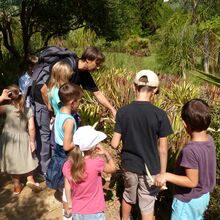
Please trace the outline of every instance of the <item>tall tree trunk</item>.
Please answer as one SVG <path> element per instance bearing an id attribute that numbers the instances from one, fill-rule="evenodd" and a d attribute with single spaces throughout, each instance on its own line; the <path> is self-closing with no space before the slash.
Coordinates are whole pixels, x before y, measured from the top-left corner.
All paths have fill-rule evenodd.
<path id="1" fill-rule="evenodd" d="M 30 20 L 28 15 L 29 11 L 28 13 L 28 8 L 26 6 L 26 2 L 24 1 L 22 1 L 21 6 L 20 22 L 21 22 L 22 33 L 23 45 L 24 59 L 25 61 L 28 55 L 29 43 L 30 39 L 29 32 L 29 24 Z"/>
<path id="2" fill-rule="evenodd" d="M 207 31 L 204 36 L 204 71 L 205 73 L 209 73 L 209 34 Z"/>
<path id="3" fill-rule="evenodd" d="M 0 32 L 0 61 L 4 60 L 3 59 L 2 46 L 2 34 Z"/>
<path id="4" fill-rule="evenodd" d="M 210 65 L 211 73 L 214 74 L 216 73 L 218 62 L 218 58 L 219 48 L 217 39 L 215 34 L 213 33 L 214 32 L 210 33 L 210 59 L 211 57 L 210 61 Z"/>

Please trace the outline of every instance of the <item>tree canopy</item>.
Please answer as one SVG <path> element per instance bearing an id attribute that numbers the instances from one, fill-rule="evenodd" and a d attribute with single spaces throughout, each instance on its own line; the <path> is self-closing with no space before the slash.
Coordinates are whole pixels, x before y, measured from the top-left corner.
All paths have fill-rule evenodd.
<path id="1" fill-rule="evenodd" d="M 0 0 L 0 43 L 12 56 L 18 60 L 25 59 L 29 53 L 35 53 L 47 46 L 51 38 L 58 36 L 66 36 L 71 31 L 82 27 L 96 32 L 97 37 L 105 38 L 107 42 L 116 40 L 120 40 L 125 42 L 130 39 L 139 39 L 147 37 L 155 43 L 159 49 L 157 54 L 159 62 L 164 70 L 169 65 L 174 72 L 184 75 L 185 70 L 197 68 L 198 64 L 198 57 L 202 57 L 205 72 L 216 72 L 218 65 L 219 50 L 220 4 L 220 0 L 171 0 L 167 1 L 159 0 L 90 0 L 86 1 L 80 0 L 52 0 Z M 2 49 L 0 47 L 0 59 Z"/>

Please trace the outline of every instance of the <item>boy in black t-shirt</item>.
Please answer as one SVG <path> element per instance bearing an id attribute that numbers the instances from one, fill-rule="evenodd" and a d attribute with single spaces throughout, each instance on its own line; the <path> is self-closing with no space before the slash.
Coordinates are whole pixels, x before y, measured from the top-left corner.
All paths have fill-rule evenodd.
<path id="1" fill-rule="evenodd" d="M 116 115 L 116 123 L 111 144 L 113 148 L 118 148 L 121 139 L 122 141 L 122 150 L 121 154 L 122 160 L 122 166 L 124 173 L 124 183 L 125 187 L 123 195 L 122 206 L 122 214 L 123 220 L 128 220 L 131 210 L 132 204 L 136 204 L 137 196 L 143 220 L 153 219 L 155 198 L 160 188 L 155 187 L 149 175 L 149 173 L 153 176 L 164 173 L 166 172 L 167 162 L 167 136 L 172 133 L 172 129 L 165 111 L 153 105 L 151 101 L 154 95 L 158 92 L 159 82 L 158 76 L 152 70 L 142 70 L 136 74 L 134 81 L 136 95 L 136 99 L 130 104 L 119 109 Z M 159 139 L 159 147 L 157 145 Z"/>

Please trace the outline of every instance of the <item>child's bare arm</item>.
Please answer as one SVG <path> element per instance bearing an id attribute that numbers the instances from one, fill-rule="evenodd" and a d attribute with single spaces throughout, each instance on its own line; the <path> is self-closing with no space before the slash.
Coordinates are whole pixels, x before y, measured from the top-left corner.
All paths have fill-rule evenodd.
<path id="1" fill-rule="evenodd" d="M 69 151 L 73 149 L 74 147 L 73 141 L 73 137 L 74 121 L 71 119 L 67 119 L 64 124 L 63 126 L 64 128 L 64 134 L 63 147 L 65 151 Z"/>
<path id="2" fill-rule="evenodd" d="M 107 173 L 114 173 L 116 170 L 116 166 L 114 161 L 111 156 L 108 152 L 109 151 L 105 150 L 103 146 L 99 144 L 96 146 L 96 150 L 97 154 L 100 154 L 105 155 L 106 159 L 106 161 L 105 166 L 103 171 Z"/>
<path id="3" fill-rule="evenodd" d="M 105 155 L 106 157 L 106 161 L 104 169 L 104 172 L 108 173 L 112 173 L 116 172 L 116 166 L 114 161 L 108 152 L 106 151 Z"/>
<path id="4" fill-rule="evenodd" d="M 160 160 L 161 169 L 160 167 L 160 174 L 162 174 L 166 172 L 167 164 L 168 149 L 167 142 L 167 137 L 163 137 L 159 139 L 159 146 L 158 148 Z"/>
<path id="5" fill-rule="evenodd" d="M 192 169 L 186 168 L 185 170 L 186 174 L 185 176 L 177 175 L 171 173 L 167 173 L 163 174 L 156 178 L 155 185 L 160 186 L 164 184 L 167 181 L 179 186 L 185 187 L 192 188 L 196 187 L 198 184 L 198 169 Z"/>
<path id="6" fill-rule="evenodd" d="M 65 179 L 64 177 L 64 184 L 66 197 L 68 205 L 68 213 L 70 211 L 71 213 L 72 208 L 72 204 L 71 191 L 71 187 L 69 182 L 66 177 Z"/>
<path id="7" fill-rule="evenodd" d="M 41 89 L 41 92 L 42 98 L 45 104 L 50 112 L 53 112 L 53 110 L 50 104 L 48 97 L 48 88 L 46 84 L 44 84 Z"/>
<path id="8" fill-rule="evenodd" d="M 4 102 L 10 100 L 11 99 L 10 96 L 11 93 L 10 90 L 6 89 L 5 88 L 2 92 L 1 96 L 0 97 L 0 104 L 4 104 Z M 5 113 L 6 110 L 4 106 L 0 106 L 0 113 Z"/>
<path id="9" fill-rule="evenodd" d="M 28 123 L 28 130 L 30 141 L 30 145 L 32 153 L 34 150 L 35 152 L 36 147 L 35 142 L 35 137 L 36 139 L 35 134 L 36 136 L 35 129 L 35 125 L 34 118 L 33 116 L 29 118 Z"/>
<path id="10" fill-rule="evenodd" d="M 118 148 L 121 138 L 121 134 L 116 132 L 114 132 L 111 142 L 111 146 L 115 149 Z"/>
<path id="11" fill-rule="evenodd" d="M 0 114 L 3 113 L 7 112 L 6 111 L 5 107 L 4 106 L 0 106 Z"/>

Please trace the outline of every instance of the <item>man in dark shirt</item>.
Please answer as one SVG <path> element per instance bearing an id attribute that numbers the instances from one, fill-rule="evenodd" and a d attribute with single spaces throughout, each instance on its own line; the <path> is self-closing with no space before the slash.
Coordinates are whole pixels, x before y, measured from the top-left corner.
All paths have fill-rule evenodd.
<path id="1" fill-rule="evenodd" d="M 118 148 L 121 139 L 122 141 L 122 150 L 121 154 L 122 160 L 122 167 L 124 171 L 124 181 L 125 189 L 123 194 L 122 209 L 122 214 L 123 220 L 128 220 L 131 210 L 132 204 L 135 204 L 138 196 L 138 201 L 142 216 L 142 220 L 146 220 L 153 219 L 155 199 L 159 189 L 154 186 L 154 182 L 152 182 L 151 177 L 161 173 L 161 174 L 166 172 L 167 162 L 167 136 L 171 134 L 172 130 L 167 116 L 165 112 L 151 103 L 153 96 L 158 92 L 159 82 L 158 76 L 151 70 L 143 70 L 138 72 L 135 78 L 134 83 L 136 95 L 136 99 L 130 104 L 119 109 L 116 116 L 116 123 L 111 144 L 113 148 Z M 157 145 L 159 139 L 159 148 Z"/>
<path id="2" fill-rule="evenodd" d="M 90 72 L 93 72 L 99 69 L 101 65 L 105 60 L 105 58 L 103 54 L 98 48 L 94 47 L 88 47 L 83 53 L 81 57 L 82 58 L 76 58 L 76 65 L 75 65 L 73 77 L 72 76 L 71 82 L 81 86 L 86 90 L 93 93 L 98 102 L 110 110 L 113 116 L 114 118 L 116 114 L 117 113 L 115 109 L 105 96 L 98 88 L 92 77 Z M 47 95 L 47 85 L 49 81 L 49 77 L 43 87 L 42 86 L 41 92 L 43 96 L 44 101 L 47 105 L 48 102 Z M 66 59 L 66 62 L 68 62 L 68 59 Z"/>
<path id="3" fill-rule="evenodd" d="M 41 80 L 42 81 L 38 88 L 35 88 L 35 110 L 37 141 L 37 154 L 40 161 L 41 169 L 42 173 L 45 174 L 47 169 L 48 164 L 50 160 L 50 150 L 51 152 L 50 145 L 50 117 L 52 110 L 49 104 L 48 97 L 48 90 L 47 85 L 49 82 L 49 75 L 45 75 Z M 90 73 L 98 69 L 99 69 L 100 65 L 104 62 L 105 58 L 101 51 L 95 47 L 88 47 L 83 53 L 81 58 L 75 58 L 75 66 L 73 69 L 74 73 L 71 82 L 72 82 L 83 87 L 83 89 L 87 90 L 93 93 L 96 98 L 98 102 L 110 110 L 114 118 L 116 114 L 115 109 L 108 100 L 103 93 L 99 90 L 92 77 Z M 68 62 L 68 59 L 64 59 Z"/>

